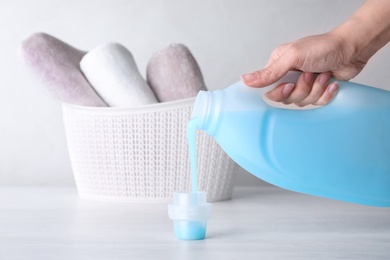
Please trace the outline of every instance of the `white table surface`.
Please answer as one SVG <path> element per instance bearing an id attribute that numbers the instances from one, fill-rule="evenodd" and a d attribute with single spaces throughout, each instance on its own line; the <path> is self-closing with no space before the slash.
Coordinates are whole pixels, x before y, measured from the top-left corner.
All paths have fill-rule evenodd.
<path id="1" fill-rule="evenodd" d="M 78 198 L 75 188 L 0 188 L 0 260 L 17 259 L 146 259 L 214 259 L 340 259 L 390 259 L 390 209 L 364 206 L 324 199 L 291 192 L 270 186 L 248 188 L 236 188 L 233 199 L 229 201 L 213 203 L 213 215 L 209 222 L 206 239 L 199 241 L 181 241 L 175 239 L 171 220 L 167 217 L 167 203 L 131 204 L 88 201 Z"/>

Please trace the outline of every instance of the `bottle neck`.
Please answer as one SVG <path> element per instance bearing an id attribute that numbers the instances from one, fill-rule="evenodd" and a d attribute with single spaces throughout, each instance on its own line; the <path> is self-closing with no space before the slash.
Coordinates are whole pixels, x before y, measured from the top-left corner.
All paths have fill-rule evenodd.
<path id="1" fill-rule="evenodd" d="M 220 89 L 215 91 L 200 91 L 197 96 L 195 102 L 191 118 L 196 118 L 197 122 L 197 128 L 200 129 L 205 130 L 209 135 L 213 135 L 215 131 L 221 110 L 222 98 L 221 99 L 222 92 Z"/>

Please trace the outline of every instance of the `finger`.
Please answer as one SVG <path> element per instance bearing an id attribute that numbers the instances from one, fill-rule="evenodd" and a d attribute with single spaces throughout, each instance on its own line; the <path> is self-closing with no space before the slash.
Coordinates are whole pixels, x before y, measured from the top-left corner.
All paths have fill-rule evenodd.
<path id="1" fill-rule="evenodd" d="M 330 77 L 330 72 L 324 72 L 326 73 L 322 73 L 315 79 L 310 92 L 309 95 L 300 101 L 295 104 L 302 107 L 304 106 L 316 103 L 321 97 L 326 90 L 327 87 L 329 83 Z"/>
<path id="2" fill-rule="evenodd" d="M 300 75 L 300 76 L 297 81 L 294 89 L 291 93 L 283 102 L 283 103 L 288 104 L 290 104 L 299 102 L 304 99 L 308 96 L 311 90 L 314 77 L 314 74 L 309 72 L 305 72 Z"/>
<path id="3" fill-rule="evenodd" d="M 260 88 L 260 87 L 264 87 L 270 85 L 274 83 L 283 77 L 289 70 L 293 68 L 293 59 L 289 57 L 291 56 L 286 54 L 276 59 L 264 68 L 258 71 L 252 72 L 254 73 L 245 74 L 241 76 L 242 81 L 248 86 Z"/>
<path id="4" fill-rule="evenodd" d="M 313 104 L 316 105 L 322 106 L 328 104 L 336 94 L 338 90 L 339 86 L 337 82 L 333 82 L 329 84 L 328 84 L 325 91 L 324 91 L 322 95 L 318 100 L 318 101 Z"/>
<path id="5" fill-rule="evenodd" d="M 289 96 L 293 90 L 295 86 L 293 83 L 283 83 L 281 84 L 280 84 L 270 91 L 266 93 L 265 94 L 266 97 L 271 100 L 277 102 L 284 102 Z"/>

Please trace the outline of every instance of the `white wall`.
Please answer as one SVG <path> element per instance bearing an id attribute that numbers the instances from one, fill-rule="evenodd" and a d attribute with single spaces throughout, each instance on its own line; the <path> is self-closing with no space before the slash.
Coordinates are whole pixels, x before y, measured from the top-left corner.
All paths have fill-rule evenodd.
<path id="1" fill-rule="evenodd" d="M 59 0 L 55 1 L 47 0 L 0 0 L 0 30 L 1 34 L 0 63 L 0 185 L 74 185 L 65 142 L 60 104 L 41 91 L 41 86 L 32 80 L 21 65 L 17 55 L 19 43 L 34 32 L 42 31 L 53 35 L 80 49 L 88 50 L 103 42 L 116 41 L 124 45 L 133 53 L 140 70 L 144 74 L 148 60 L 154 52 L 173 42 L 185 43 L 193 53 L 200 66 L 209 89 L 223 88 L 238 80 L 241 74 L 261 67 L 265 64 L 272 49 L 280 44 L 306 35 L 325 32 L 335 26 L 349 16 L 363 1 L 351 0 L 345 1 L 313 0 L 236 0 L 192 1 L 172 0 Z M 388 45 L 374 58 L 355 81 L 381 87 L 386 87 L 390 62 L 390 50 Z M 254 177 L 242 172 L 239 179 L 240 184 L 253 184 Z"/>

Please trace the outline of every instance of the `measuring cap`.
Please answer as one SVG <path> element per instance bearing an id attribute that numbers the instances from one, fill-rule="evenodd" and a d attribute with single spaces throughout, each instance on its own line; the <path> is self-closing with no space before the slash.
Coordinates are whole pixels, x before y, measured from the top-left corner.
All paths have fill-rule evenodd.
<path id="1" fill-rule="evenodd" d="M 168 209 L 169 217 L 173 220 L 175 236 L 179 239 L 186 240 L 197 240 L 204 239 L 206 232 L 207 221 L 211 215 L 211 209 L 212 205 L 209 203 L 207 203 L 207 192 L 174 192 L 173 195 L 173 199 L 172 203 L 168 205 Z"/>

